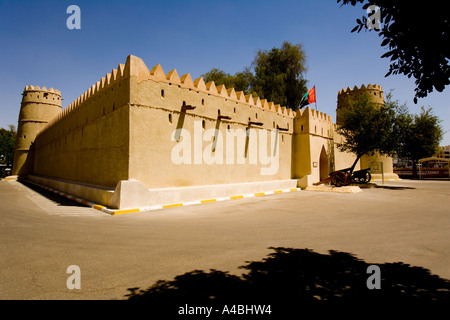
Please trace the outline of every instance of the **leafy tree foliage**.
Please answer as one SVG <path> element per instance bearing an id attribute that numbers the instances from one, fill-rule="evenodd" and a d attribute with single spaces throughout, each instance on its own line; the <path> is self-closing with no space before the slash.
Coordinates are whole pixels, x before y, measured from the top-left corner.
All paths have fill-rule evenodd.
<path id="1" fill-rule="evenodd" d="M 349 101 L 349 106 L 340 110 L 341 114 L 342 123 L 337 130 L 344 138 L 343 142 L 338 144 L 339 151 L 345 151 L 354 153 L 357 157 L 352 166 L 354 168 L 359 159 L 364 155 L 368 154 L 370 155 L 376 152 L 382 155 L 393 155 L 398 147 L 398 116 L 402 111 L 399 105 L 390 101 L 390 94 L 386 95 L 388 100 L 383 107 L 371 102 L 368 96 L 363 94 L 358 99 Z"/>
<path id="2" fill-rule="evenodd" d="M 282 44 L 281 48 L 273 48 L 269 51 L 265 50 L 259 50 L 252 64 L 253 74 L 250 67 L 246 67 L 244 70 L 233 75 L 226 73 L 220 69 L 214 68 L 202 75 L 205 82 L 214 81 L 216 85 L 225 84 L 226 88 L 234 87 L 236 91 L 243 91 L 254 96 L 258 96 L 278 104 L 294 109 L 299 107 L 302 96 L 307 92 L 306 81 L 303 77 L 306 70 L 306 56 L 302 48 L 301 44 L 294 45 L 286 41 Z"/>
<path id="3" fill-rule="evenodd" d="M 440 124 L 441 122 L 437 116 L 433 114 L 431 107 L 426 109 L 422 106 L 420 115 L 412 115 L 408 113 L 403 113 L 399 119 L 399 147 L 397 151 L 399 157 L 412 160 L 414 173 L 417 176 L 417 167 L 418 161 L 422 158 L 430 157 L 436 153 L 443 136 L 443 130 Z"/>
<path id="4" fill-rule="evenodd" d="M 366 154 L 372 155 L 376 152 L 382 155 L 392 156 L 396 153 L 401 158 L 406 158 L 412 160 L 415 171 L 419 159 L 431 156 L 436 153 L 443 136 L 443 130 L 440 124 L 441 120 L 432 112 L 432 108 L 421 108 L 421 113 L 417 115 L 410 114 L 406 105 L 400 105 L 398 101 L 392 100 L 392 93 L 387 93 L 385 105 L 381 107 L 369 101 L 368 95 L 361 95 L 355 100 L 350 100 L 348 107 L 340 110 L 342 123 L 337 130 L 344 138 L 343 142 L 338 144 L 339 150 L 354 153 L 357 157 L 353 164 L 353 168 L 361 157 Z"/>
<path id="5" fill-rule="evenodd" d="M 16 136 L 16 131 L 14 125 L 9 125 L 10 129 L 9 130 L 2 128 L 0 128 L 0 163 L 4 164 L 8 166 L 11 166 L 13 162 L 14 153 L 14 149 Z"/>
<path id="6" fill-rule="evenodd" d="M 269 51 L 263 50 L 258 51 L 253 63 L 255 74 L 255 81 L 253 84 L 253 89 L 258 95 L 276 103 L 295 109 L 299 106 L 302 96 L 307 92 L 306 81 L 302 76 L 306 71 L 306 57 L 301 44 L 293 45 L 287 41 L 282 44 L 281 48 L 273 48 Z"/>
<path id="7" fill-rule="evenodd" d="M 450 82 L 450 17 L 449 12 L 446 8 L 447 1 L 434 1 L 430 3 L 422 3 L 403 0 L 336 0 L 344 5 L 350 4 L 354 6 L 358 3 L 364 3 L 363 9 L 368 9 L 373 5 L 379 6 L 382 28 L 367 28 L 373 25 L 373 21 L 364 16 L 356 20 L 357 24 L 352 31 L 375 30 L 383 40 L 380 46 L 387 46 L 388 51 L 380 57 L 385 58 L 390 58 L 391 64 L 386 76 L 393 74 L 403 74 L 409 78 L 414 76 L 416 84 L 414 102 L 417 103 L 417 99 L 425 97 L 435 89 L 441 93 Z M 373 14 L 369 14 L 370 19 Z"/>

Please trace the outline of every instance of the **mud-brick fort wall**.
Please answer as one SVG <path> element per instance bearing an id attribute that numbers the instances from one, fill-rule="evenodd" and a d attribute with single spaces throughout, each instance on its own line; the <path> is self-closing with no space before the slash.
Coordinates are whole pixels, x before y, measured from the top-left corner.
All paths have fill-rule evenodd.
<path id="1" fill-rule="evenodd" d="M 138 179 L 149 188 L 158 188 L 291 179 L 291 149 L 294 113 L 284 107 L 220 86 L 216 87 L 213 82 L 205 84 L 202 78 L 193 81 L 189 74 L 179 77 L 175 69 L 165 74 L 160 65 L 149 70 L 141 59 L 129 55 L 125 65 L 121 65 L 99 81 L 70 105 L 39 133 L 35 145 L 34 174 L 113 188 L 121 180 Z M 233 157 L 229 157 L 231 144 Z M 260 148 L 265 142 L 266 148 Z M 227 145 L 232 139 L 234 143 Z"/>
<path id="2" fill-rule="evenodd" d="M 150 188 L 206 185 L 290 179 L 292 131 L 295 113 L 278 105 L 239 92 L 221 85 L 216 87 L 213 81 L 205 84 L 202 78 L 193 80 L 189 74 L 179 76 L 175 69 L 165 74 L 161 66 L 157 65 L 149 71 L 142 60 L 132 56 L 133 68 L 138 75 L 131 77 L 130 136 L 130 179 L 138 179 Z"/>
<path id="3" fill-rule="evenodd" d="M 334 127 L 331 116 L 308 107 L 304 111 L 299 110 L 294 120 L 293 157 L 293 169 L 292 176 L 297 179 L 308 176 L 315 182 L 325 179 L 334 169 L 334 150 L 333 145 L 334 131 Z"/>
<path id="4" fill-rule="evenodd" d="M 125 77 L 125 66 L 120 64 L 117 70 L 113 70 L 72 103 L 39 133 L 36 139 L 35 144 L 34 174 L 44 176 L 108 187 L 114 187 L 118 180 L 128 179 L 129 139 L 129 98 L 130 94 L 129 79 Z"/>

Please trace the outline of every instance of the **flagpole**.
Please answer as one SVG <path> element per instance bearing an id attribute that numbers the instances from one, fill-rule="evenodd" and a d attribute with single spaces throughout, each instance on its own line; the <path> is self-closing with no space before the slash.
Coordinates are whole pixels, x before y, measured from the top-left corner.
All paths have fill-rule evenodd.
<path id="1" fill-rule="evenodd" d="M 315 92 L 315 102 L 316 112 L 317 110 L 317 95 L 316 90 L 313 91 Z M 314 84 L 314 88 L 315 89 L 315 85 Z"/>

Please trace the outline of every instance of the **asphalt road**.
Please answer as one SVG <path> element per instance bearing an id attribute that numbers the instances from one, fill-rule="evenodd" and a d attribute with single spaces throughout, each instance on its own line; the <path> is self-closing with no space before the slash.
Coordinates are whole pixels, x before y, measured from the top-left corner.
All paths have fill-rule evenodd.
<path id="1" fill-rule="evenodd" d="M 386 183 L 382 188 L 367 189 L 355 194 L 303 191 L 221 202 L 112 216 L 47 193 L 43 194 L 20 183 L 0 181 L 0 299 L 126 299 L 127 289 L 135 287 L 146 289 L 158 280 L 171 280 L 176 276 L 190 271 L 215 269 L 239 275 L 246 271 L 239 268 L 248 261 L 260 261 L 273 251 L 268 247 L 308 248 L 325 255 L 331 249 L 353 254 L 368 263 L 379 264 L 389 262 L 399 262 L 424 268 L 442 278 L 450 279 L 450 181 L 404 181 Z M 67 281 L 71 274 L 66 271 L 71 264 L 79 267 L 81 288 L 69 290 Z"/>

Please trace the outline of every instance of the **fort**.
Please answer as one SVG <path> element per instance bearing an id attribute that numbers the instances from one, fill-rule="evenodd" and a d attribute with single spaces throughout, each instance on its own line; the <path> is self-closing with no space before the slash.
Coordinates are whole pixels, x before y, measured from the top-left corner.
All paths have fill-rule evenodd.
<path id="1" fill-rule="evenodd" d="M 13 168 L 15 176 L 86 199 L 110 208 L 120 209 L 142 207 L 200 199 L 294 188 L 303 188 L 323 179 L 332 171 L 350 166 L 356 156 L 338 151 L 337 144 L 340 140 L 331 116 L 308 107 L 295 112 L 290 109 L 212 82 L 205 83 L 202 77 L 193 80 L 190 74 L 179 75 L 175 69 L 165 73 L 159 63 L 150 70 L 140 58 L 130 55 L 125 62 L 104 76 L 63 110 L 60 91 L 31 85 L 25 87 L 21 105 Z M 345 105 L 347 96 L 365 93 L 372 95 L 376 102 L 384 103 L 382 88 L 376 84 L 341 90 L 338 95 L 337 116 Z M 383 157 L 383 172 L 392 174 L 392 159 Z M 360 160 L 362 168 L 382 158 L 375 157 Z"/>

